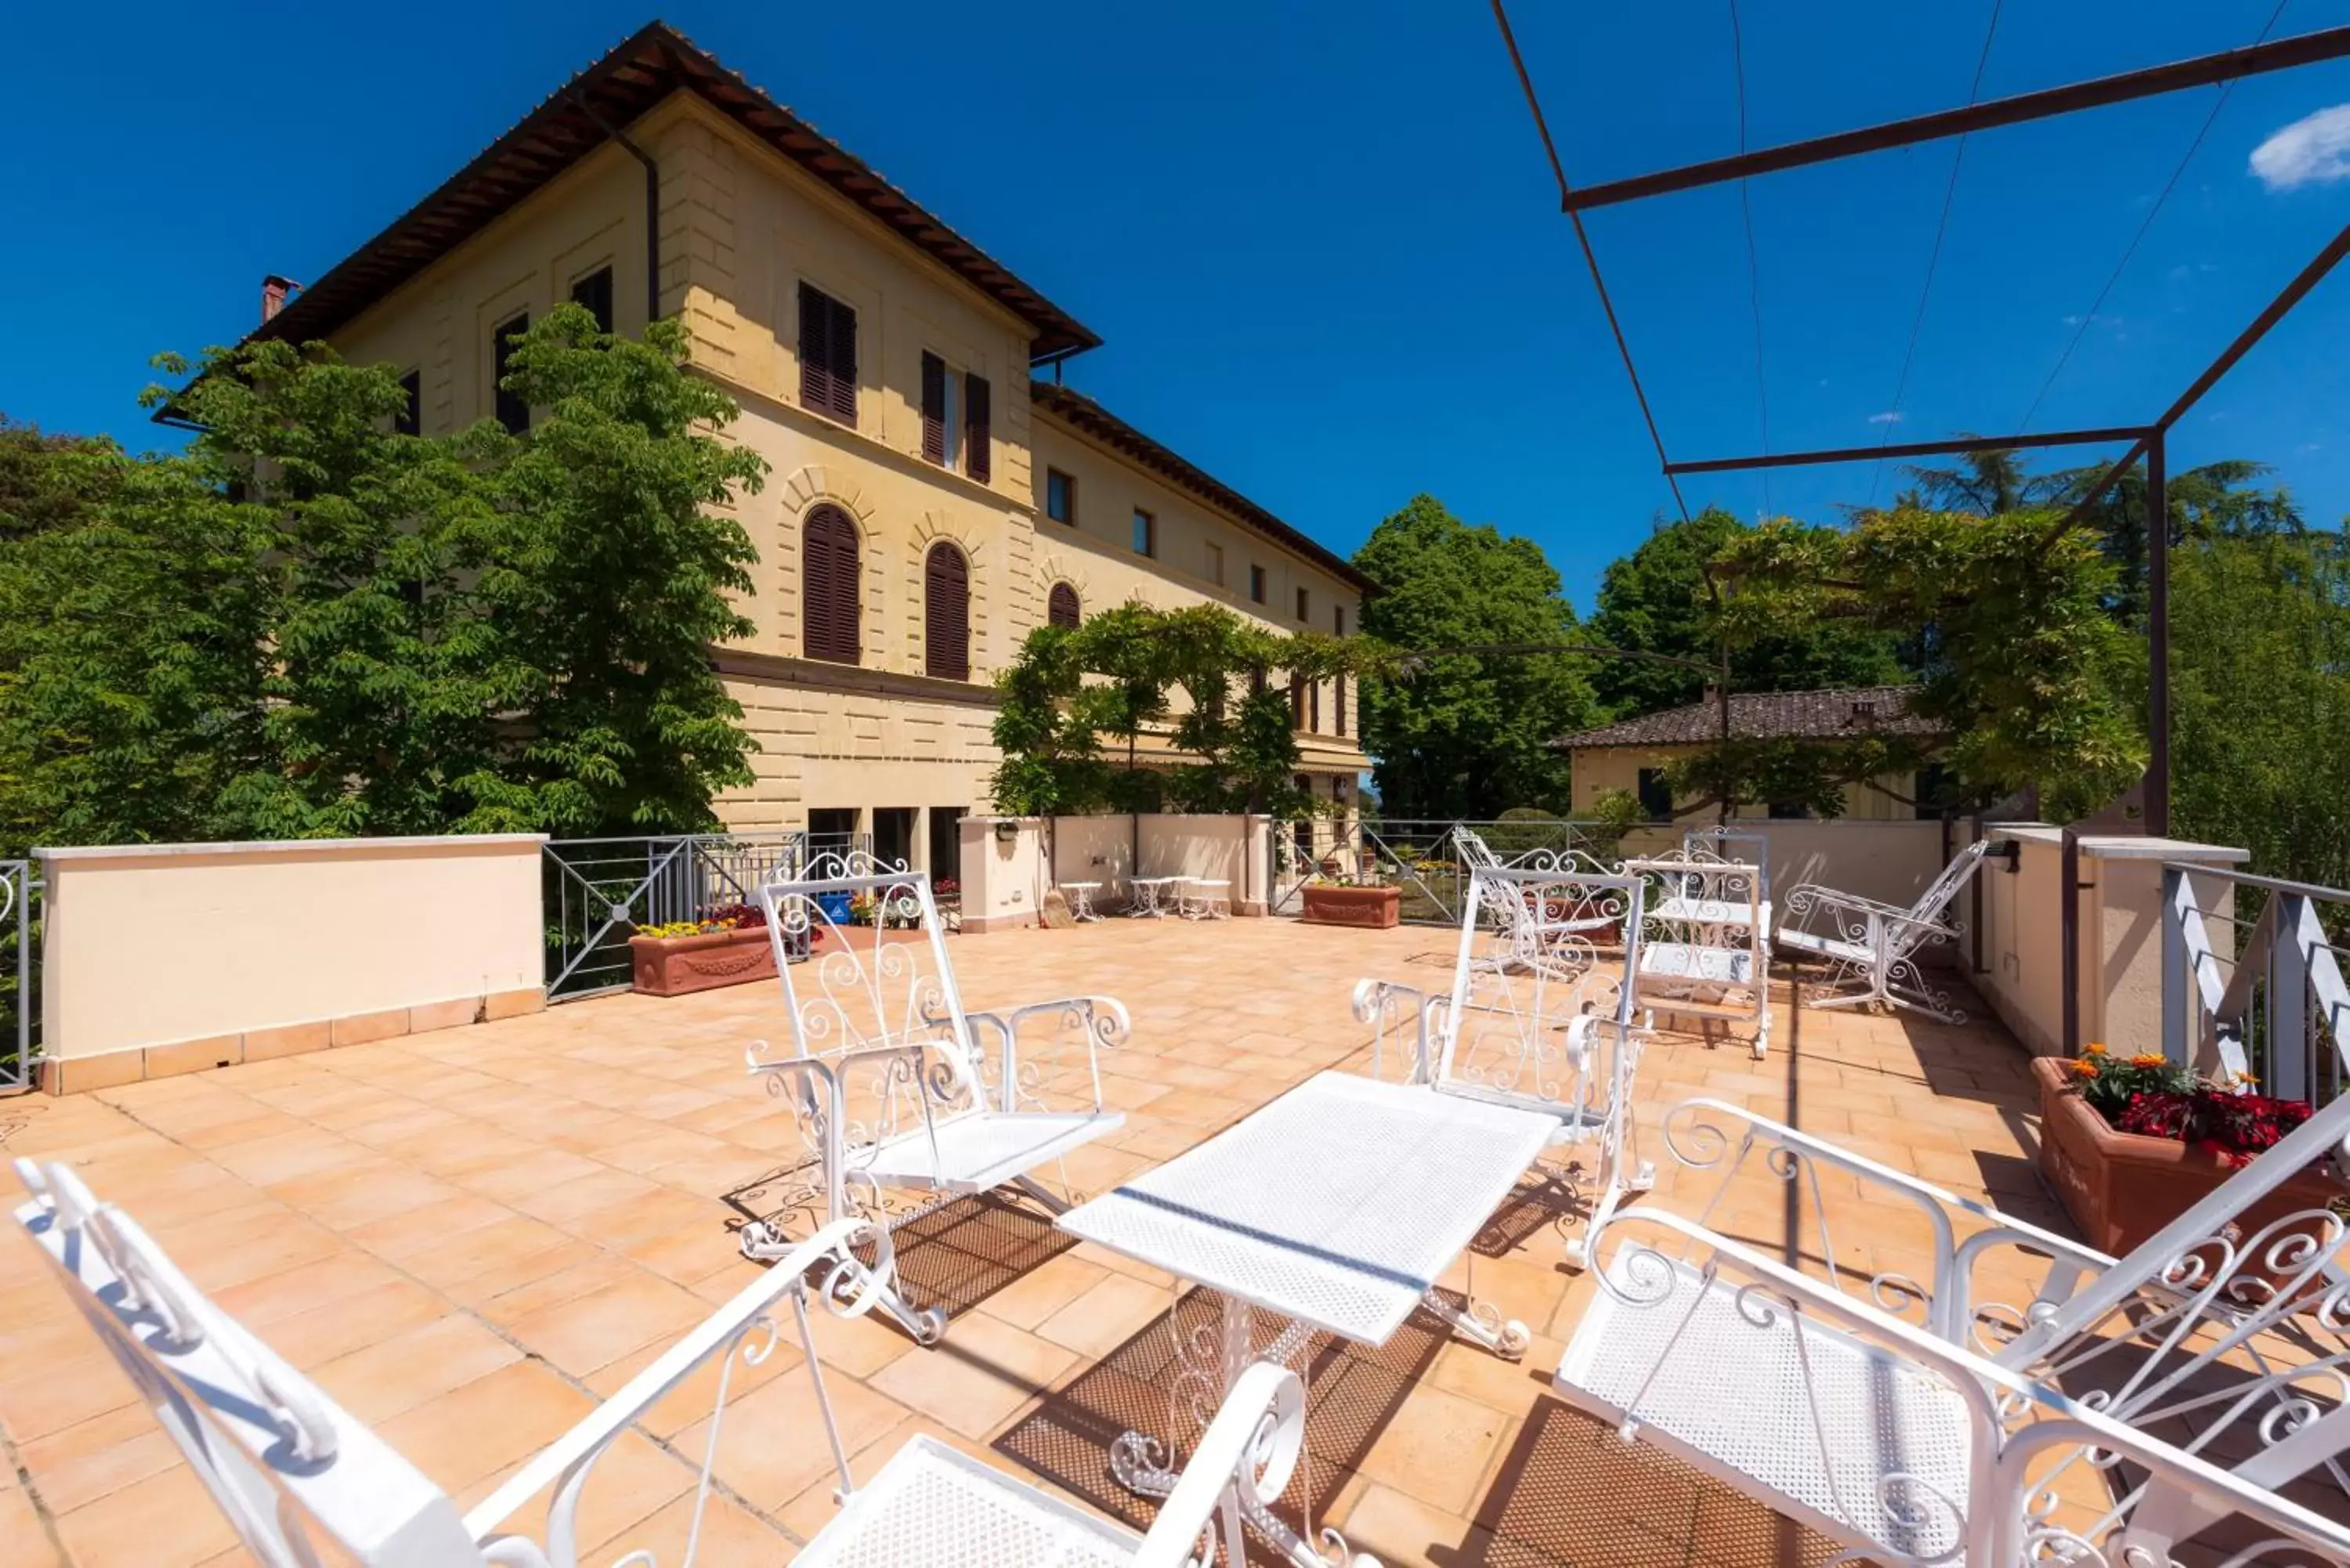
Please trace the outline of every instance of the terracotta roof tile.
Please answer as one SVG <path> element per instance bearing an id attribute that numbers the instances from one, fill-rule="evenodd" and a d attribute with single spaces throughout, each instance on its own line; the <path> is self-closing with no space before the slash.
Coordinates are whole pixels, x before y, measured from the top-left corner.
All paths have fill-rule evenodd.
<path id="1" fill-rule="evenodd" d="M 1840 738 L 1856 734 L 1929 735 L 1946 733 L 1946 725 L 1909 711 L 1909 702 L 1921 689 L 1915 685 L 1788 692 L 1733 693 L 1730 700 L 1732 735 L 1743 739 Z M 1719 705 L 1709 701 L 1645 715 L 1556 739 L 1550 744 L 1563 750 L 1613 746 L 1704 744 L 1719 739 Z"/>

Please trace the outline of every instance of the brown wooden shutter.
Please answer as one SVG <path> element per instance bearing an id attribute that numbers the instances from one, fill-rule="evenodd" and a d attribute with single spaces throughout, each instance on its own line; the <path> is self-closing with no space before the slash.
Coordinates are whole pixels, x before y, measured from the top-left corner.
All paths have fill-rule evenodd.
<path id="1" fill-rule="evenodd" d="M 992 475 L 991 388 L 986 379 L 968 374 L 965 379 L 967 471 L 969 477 L 983 483 L 990 482 Z"/>
<path id="2" fill-rule="evenodd" d="M 804 406 L 854 426 L 856 420 L 857 371 L 856 317 L 852 308 L 803 282 L 799 286 L 800 325 L 801 402 Z"/>
<path id="3" fill-rule="evenodd" d="M 831 301 L 830 348 L 834 415 L 851 427 L 857 423 L 857 398 L 858 377 L 856 314 L 852 307 L 839 301 Z"/>
<path id="4" fill-rule="evenodd" d="M 515 317 L 494 329 L 493 373 L 495 417 L 509 432 L 521 435 L 529 426 L 529 406 L 520 394 L 508 389 L 504 383 L 510 372 L 510 359 L 515 341 L 527 332 L 531 319 L 526 312 Z"/>
<path id="5" fill-rule="evenodd" d="M 1048 624 L 1058 628 L 1076 628 L 1081 624 L 1081 605 L 1076 590 L 1069 584 L 1063 582 L 1054 584 L 1048 597 Z"/>
<path id="6" fill-rule="evenodd" d="M 1294 729 L 1303 730 L 1305 726 L 1306 700 L 1305 695 L 1306 684 L 1302 675 L 1293 675 L 1290 683 L 1290 699 Z"/>
<path id="7" fill-rule="evenodd" d="M 946 366 L 938 356 L 926 352 L 921 357 L 921 379 L 922 455 L 925 460 L 936 463 L 945 462 L 945 437 Z"/>
<path id="8" fill-rule="evenodd" d="M 1347 680 L 1343 675 L 1334 680 L 1334 707 L 1335 732 L 1341 737 L 1347 733 Z"/>
<path id="9" fill-rule="evenodd" d="M 929 676 L 962 681 L 969 679 L 969 567 L 962 550 L 950 543 L 941 542 L 932 545 L 925 558 L 925 668 Z"/>
<path id="10" fill-rule="evenodd" d="M 1320 729 L 1319 699 L 1319 682 L 1309 682 L 1306 687 L 1308 709 L 1307 728 L 1309 732 L 1318 733 Z"/>
<path id="11" fill-rule="evenodd" d="M 825 504 L 809 512 L 803 526 L 803 650 L 806 658 L 851 664 L 860 662 L 859 578 L 858 537 L 853 522 L 839 508 Z"/>

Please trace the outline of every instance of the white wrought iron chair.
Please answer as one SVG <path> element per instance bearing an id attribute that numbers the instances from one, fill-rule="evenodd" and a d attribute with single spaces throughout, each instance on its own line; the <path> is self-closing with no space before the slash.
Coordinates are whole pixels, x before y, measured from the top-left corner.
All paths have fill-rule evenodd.
<path id="1" fill-rule="evenodd" d="M 1362 979 L 1352 992 L 1355 1017 L 1375 1025 L 1373 1075 L 1383 1075 L 1388 1037 L 1410 1026 L 1412 1044 L 1405 1079 L 1445 1094 L 1552 1115 L 1559 1120 L 1551 1148 L 1589 1147 L 1594 1157 L 1584 1235 L 1565 1239 L 1567 1261 L 1582 1265 L 1588 1236 L 1609 1220 L 1627 1193 L 1646 1190 L 1654 1181 L 1653 1167 L 1639 1158 L 1631 1102 L 1646 1031 L 1635 1023 L 1635 1000 L 1624 978 L 1639 961 L 1643 889 L 1637 877 L 1521 867 L 1476 867 L 1471 873 L 1451 992 L 1438 995 L 1393 981 Z M 1481 937 L 1479 914 L 1489 906 L 1511 907 L 1534 931 L 1542 962 L 1495 966 Z M 1603 957 L 1592 940 L 1590 922 L 1604 916 L 1609 927 L 1620 927 L 1627 953 L 1622 965 Z M 1507 1355 L 1523 1351 L 1525 1325 L 1512 1323 L 1496 1336 L 1470 1332 Z M 1573 920 L 1578 929 L 1566 934 L 1541 929 L 1543 919 Z"/>
<path id="2" fill-rule="evenodd" d="M 1633 974 L 1633 989 L 1643 1006 L 1674 1015 L 1742 1023 L 1752 1028 L 1751 1052 L 1758 1060 L 1767 1054 L 1770 1033 L 1768 944 L 1773 912 L 1765 892 L 1767 869 L 1762 864 L 1730 859 L 1702 847 L 1689 847 L 1679 857 L 1626 859 L 1621 871 L 1642 880 L 1648 889 L 1645 931 Z"/>
<path id="3" fill-rule="evenodd" d="M 785 1217 L 823 1224 L 861 1215 L 894 1230 L 959 1199 L 1006 1185 L 1055 1214 L 1072 1200 L 1031 1174 L 1123 1126 L 1124 1115 L 1104 1105 L 1098 1051 L 1122 1044 L 1131 1027 L 1124 1005 L 1109 996 L 1074 996 L 991 1013 L 963 1008 L 925 873 L 882 866 L 855 852 L 818 857 L 805 879 L 765 883 L 755 890 L 776 956 L 791 1027 L 791 1052 L 769 1060 L 762 1041 L 747 1053 L 751 1070 L 790 1106 L 804 1158 L 768 1189 L 771 1214 L 743 1228 L 745 1255 L 775 1260 L 792 1250 Z M 893 1285 L 881 1290 L 879 1307 L 923 1343 L 935 1343 L 947 1328 L 943 1308 L 914 1309 Z M 1024 1024 L 1055 1025 L 1042 1048 L 1021 1049 Z M 1070 1036 L 1083 1040 L 1083 1058 L 1064 1060 Z"/>
<path id="4" fill-rule="evenodd" d="M 1621 921 L 1603 892 L 1585 907 L 1566 903 L 1554 891 L 1549 908 L 1535 907 L 1527 898 L 1503 897 L 1492 889 L 1480 907 L 1503 940 L 1492 950 L 1479 953 L 1471 961 L 1476 968 L 1496 970 L 1555 968 L 1572 977 L 1584 964 L 1576 949 L 1617 929 Z M 1520 853 L 1504 862 L 1480 834 L 1461 824 L 1452 829 L 1461 863 L 1468 870 L 1513 868 L 1559 875 L 1606 877 L 1609 871 L 1596 858 L 1578 850 L 1542 847 Z M 1555 960 L 1546 950 L 1546 944 L 1566 944 Z"/>
<path id="5" fill-rule="evenodd" d="M 2302 1543 L 2320 1561 L 2350 1562 L 2350 1287 L 2344 1217 L 2324 1208 L 2276 1217 L 2254 1207 L 2350 1134 L 2350 1096 L 2334 1102 L 2141 1247 L 2118 1260 L 1766 1118 L 1711 1099 L 1690 1101 L 1668 1113 L 1663 1135 L 1677 1161 L 1722 1179 L 1697 1220 L 1644 1207 L 1621 1212 L 1595 1244 L 1602 1286 L 1567 1346 L 1555 1385 L 1564 1397 L 1791 1515 L 1856 1553 L 1897 1563 L 2251 1562 L 2264 1539 Z M 1786 1263 L 1707 1228 L 1716 1215 L 1796 1214 Z M 1836 1210 L 1866 1248 L 1913 1231 L 1928 1238 L 1924 1274 L 1859 1262 L 1838 1244 Z"/>
<path id="6" fill-rule="evenodd" d="M 652 1564 L 642 1522 L 606 1543 L 584 1532 L 583 1511 L 593 1516 L 597 1465 L 620 1438 L 706 1366 L 719 1366 L 685 1546 L 671 1568 L 769 1568 L 791 1549 L 783 1538 L 753 1558 L 702 1551 L 707 1507 L 733 1470 L 723 1419 L 732 1392 L 778 1346 L 787 1310 L 806 1365 L 779 1376 L 810 1377 L 824 1430 L 804 1438 L 829 1442 L 842 1509 L 791 1562 L 810 1568 L 1065 1564 L 1072 1568 L 1205 1568 L 1222 1544 L 1232 1563 L 1242 1563 L 1243 1521 L 1281 1495 L 1303 1448 L 1304 1397 L 1296 1374 L 1267 1362 L 1250 1366 L 1233 1385 L 1147 1534 L 1138 1534 L 922 1435 L 906 1441 L 861 1488 L 854 1482 L 809 1328 L 812 1307 L 851 1317 L 874 1306 L 891 1270 L 887 1234 L 861 1219 L 832 1223 L 796 1246 L 468 1511 L 204 1295 L 127 1213 L 97 1200 L 68 1167 L 16 1161 L 32 1197 L 16 1216 L 262 1568 L 577 1568 L 581 1563 Z M 632 1512 L 606 1508 L 607 1517 L 643 1520 L 671 1500 L 665 1490 Z M 516 1528 L 544 1498 L 544 1531 L 536 1538 Z"/>
<path id="7" fill-rule="evenodd" d="M 1965 1015 L 1945 991 L 1928 981 L 1918 957 L 1921 950 L 1947 942 L 1954 945 L 1964 934 L 1963 923 L 1946 918 L 1950 905 L 1979 868 L 1991 844 L 1982 839 L 1963 849 L 1907 909 L 1810 882 L 1791 889 L 1784 902 L 1785 918 L 1773 930 L 1774 941 L 1788 952 L 1825 962 L 1825 993 L 1814 992 L 1808 1004 L 1822 1009 L 1859 1006 L 1908 1008 L 1946 1023 L 1964 1023 Z"/>

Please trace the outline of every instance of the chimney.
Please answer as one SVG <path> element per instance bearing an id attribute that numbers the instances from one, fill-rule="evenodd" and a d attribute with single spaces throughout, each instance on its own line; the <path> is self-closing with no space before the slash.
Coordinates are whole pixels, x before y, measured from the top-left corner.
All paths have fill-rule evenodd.
<path id="1" fill-rule="evenodd" d="M 1851 704 L 1851 718 L 1855 723 L 1863 727 L 1873 727 L 1877 721 L 1877 703 L 1872 700 L 1854 701 Z"/>
<path id="2" fill-rule="evenodd" d="M 290 293 L 299 289 L 302 286 L 288 278 L 275 274 L 265 276 L 262 286 L 262 320 L 266 323 L 282 310 Z"/>
<path id="3" fill-rule="evenodd" d="M 1702 702 L 1704 706 L 1712 707 L 1720 704 L 1721 698 L 1721 690 L 1718 685 L 1710 683 L 1703 688 Z"/>

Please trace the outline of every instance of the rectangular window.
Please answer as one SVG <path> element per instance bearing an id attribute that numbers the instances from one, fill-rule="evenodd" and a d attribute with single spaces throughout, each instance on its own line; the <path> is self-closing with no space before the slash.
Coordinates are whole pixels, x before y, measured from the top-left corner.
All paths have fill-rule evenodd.
<path id="1" fill-rule="evenodd" d="M 921 357 L 922 454 L 926 460 L 986 483 L 992 474 L 990 388 L 985 379 L 956 371 L 940 357 L 926 351 Z"/>
<path id="2" fill-rule="evenodd" d="M 1774 801 L 1768 805 L 1768 817 L 1776 820 L 1797 820 L 1809 818 L 1812 815 L 1810 807 L 1803 802 Z"/>
<path id="3" fill-rule="evenodd" d="M 1347 635 L 1346 622 L 1347 613 L 1345 605 L 1333 605 L 1333 627 L 1334 634 L 1340 637 Z"/>
<path id="4" fill-rule="evenodd" d="M 1344 736 L 1347 733 L 1348 716 L 1347 711 L 1347 680 L 1343 675 L 1334 679 L 1333 686 L 1334 697 L 1334 727 L 1336 735 Z"/>
<path id="5" fill-rule="evenodd" d="M 404 400 L 401 410 L 394 416 L 394 433 L 411 436 L 420 435 L 421 431 L 421 370 L 410 372 L 401 377 L 400 384 Z"/>
<path id="6" fill-rule="evenodd" d="M 570 291 L 570 299 L 588 309 L 595 318 L 598 331 L 608 335 L 613 332 L 613 270 L 606 265 L 575 281 Z"/>
<path id="7" fill-rule="evenodd" d="M 1939 820 L 1947 810 L 1954 809 L 1961 795 L 1960 782 L 1953 768 L 1942 762 L 1929 762 L 1916 772 L 1910 793 L 1915 802 L 1914 814 L 1918 820 Z"/>
<path id="8" fill-rule="evenodd" d="M 1648 819 L 1653 822 L 1669 821 L 1672 816 L 1672 796 L 1661 768 L 1642 768 L 1638 771 L 1637 790 L 1638 802 Z"/>
<path id="9" fill-rule="evenodd" d="M 1306 728 L 1306 683 L 1302 675 L 1293 675 L 1290 683 L 1290 702 L 1293 729 L 1302 731 Z"/>
<path id="10" fill-rule="evenodd" d="M 1136 554 L 1148 557 L 1155 557 L 1157 554 L 1155 518 L 1150 512 L 1137 507 L 1133 512 L 1132 531 L 1132 548 Z"/>
<path id="11" fill-rule="evenodd" d="M 1318 733 L 1320 730 L 1320 682 L 1308 682 L 1306 687 L 1307 703 L 1307 717 L 1306 729 L 1311 732 Z"/>
<path id="12" fill-rule="evenodd" d="M 505 385 L 514 341 L 528 330 L 529 316 L 523 312 L 494 328 L 493 371 L 495 418 L 510 432 L 520 435 L 529 427 L 529 407 L 520 395 L 508 390 Z"/>
<path id="13" fill-rule="evenodd" d="M 1047 468 L 1045 491 L 1045 510 L 1049 519 L 1068 525 L 1075 525 L 1075 504 L 1076 482 L 1073 477 L 1057 470 Z"/>
<path id="14" fill-rule="evenodd" d="M 1204 558 L 1203 570 L 1207 580 L 1220 587 L 1225 583 L 1223 549 L 1221 545 L 1211 542 L 1204 545 Z"/>
<path id="15" fill-rule="evenodd" d="M 1249 570 L 1249 597 L 1253 602 L 1263 604 L 1266 601 L 1267 587 L 1265 567 L 1253 564 Z"/>
<path id="16" fill-rule="evenodd" d="M 1307 588 L 1300 587 L 1295 591 L 1295 618 L 1302 623 L 1309 620 L 1309 597 Z"/>
<path id="17" fill-rule="evenodd" d="M 853 308 L 803 282 L 799 286 L 799 350 L 801 375 L 800 400 L 804 407 L 854 427 L 857 421 L 858 358 L 856 314 Z"/>

